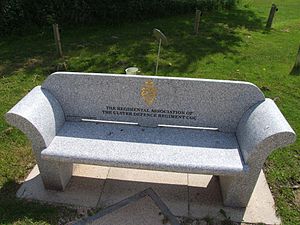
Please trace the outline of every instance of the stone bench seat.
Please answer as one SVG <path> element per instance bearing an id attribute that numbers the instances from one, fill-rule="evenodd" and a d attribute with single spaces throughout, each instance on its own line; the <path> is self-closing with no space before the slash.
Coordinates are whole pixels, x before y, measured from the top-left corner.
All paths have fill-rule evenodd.
<path id="1" fill-rule="evenodd" d="M 264 163 L 271 152 L 294 142 L 297 136 L 272 99 L 267 99 L 258 87 L 249 82 L 184 78 L 107 74 L 95 74 L 64 72 L 58 72 L 49 76 L 42 85 L 34 88 L 6 114 L 7 122 L 23 131 L 31 141 L 33 149 L 43 183 L 46 189 L 63 191 L 73 174 L 73 164 L 77 163 L 176 172 L 217 175 L 220 184 L 224 205 L 235 207 L 246 207 L 253 191 Z"/>
<path id="2" fill-rule="evenodd" d="M 162 127 L 154 128 L 146 128 L 134 125 L 130 125 L 84 122 L 66 122 L 47 148 L 41 152 L 42 158 L 46 160 L 87 164 L 156 170 L 179 172 L 221 175 L 242 173 L 245 169 L 243 163 L 236 138 L 234 134 L 215 131 L 196 129 Z"/>

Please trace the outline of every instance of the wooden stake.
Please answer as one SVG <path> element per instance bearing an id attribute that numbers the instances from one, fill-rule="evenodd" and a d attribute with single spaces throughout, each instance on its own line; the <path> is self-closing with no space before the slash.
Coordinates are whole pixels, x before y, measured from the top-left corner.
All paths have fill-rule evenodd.
<path id="1" fill-rule="evenodd" d="M 296 59 L 296 61 L 291 72 L 289 73 L 295 75 L 300 75 L 300 47 L 299 45 L 298 53 Z"/>
<path id="2" fill-rule="evenodd" d="M 201 15 L 202 14 L 200 10 L 196 9 L 195 22 L 194 26 L 194 30 L 195 34 L 198 34 L 199 32 L 199 27 Z"/>
<path id="3" fill-rule="evenodd" d="M 279 10 L 278 9 L 276 5 L 274 4 L 272 4 L 272 7 L 271 7 L 268 19 L 266 26 L 266 29 L 271 29 L 272 24 L 274 16 L 275 16 L 275 12 Z"/>
<path id="4" fill-rule="evenodd" d="M 56 44 L 57 50 L 59 57 L 63 57 L 62 47 L 61 44 L 60 35 L 59 31 L 58 24 L 53 24 L 53 29 L 55 42 Z"/>

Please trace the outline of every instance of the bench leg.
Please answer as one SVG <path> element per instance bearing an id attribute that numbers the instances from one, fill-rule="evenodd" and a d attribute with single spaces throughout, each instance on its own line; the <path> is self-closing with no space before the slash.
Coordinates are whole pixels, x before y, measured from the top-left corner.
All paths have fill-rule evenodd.
<path id="1" fill-rule="evenodd" d="M 248 173 L 244 175 L 234 176 L 219 176 L 221 188 L 223 198 L 223 202 L 224 206 L 235 207 L 245 207 L 247 206 L 253 191 L 258 179 L 260 171 L 257 171 L 253 172 L 249 173 Z"/>
<path id="2" fill-rule="evenodd" d="M 72 177 L 73 165 L 72 163 L 65 163 L 57 162 L 53 161 L 41 160 L 38 164 L 43 183 L 45 188 L 51 190 L 63 191 L 67 185 L 71 177 Z"/>

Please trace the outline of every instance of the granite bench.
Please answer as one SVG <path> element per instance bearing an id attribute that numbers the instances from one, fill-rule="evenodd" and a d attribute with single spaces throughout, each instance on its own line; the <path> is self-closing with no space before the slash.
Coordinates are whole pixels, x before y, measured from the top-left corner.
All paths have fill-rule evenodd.
<path id="1" fill-rule="evenodd" d="M 31 141 L 42 179 L 46 189 L 59 190 L 63 191 L 72 175 L 73 163 L 177 172 L 215 175 L 219 177 L 224 205 L 244 208 L 249 200 L 261 170 L 266 159 L 272 150 L 294 143 L 296 135 L 273 101 L 265 98 L 262 92 L 255 85 L 245 82 L 198 79 L 146 76 L 58 72 L 49 76 L 41 86 L 37 86 L 31 91 L 5 115 L 8 123 L 22 130 Z"/>

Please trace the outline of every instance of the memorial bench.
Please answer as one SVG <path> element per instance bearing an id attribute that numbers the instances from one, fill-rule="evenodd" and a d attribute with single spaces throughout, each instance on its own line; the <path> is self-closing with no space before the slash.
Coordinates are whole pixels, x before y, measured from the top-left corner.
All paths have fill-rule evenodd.
<path id="1" fill-rule="evenodd" d="M 265 99 L 264 95 L 254 84 L 244 82 L 183 78 L 123 75 L 58 72 L 49 76 L 41 86 L 36 87 L 30 92 L 5 115 L 8 123 L 22 130 L 31 141 L 45 189 L 64 190 L 72 175 L 73 163 L 177 172 L 215 175 L 219 178 L 224 204 L 228 206 L 245 207 L 249 200 L 265 160 L 272 150 L 295 142 L 295 133 L 271 99 Z"/>

